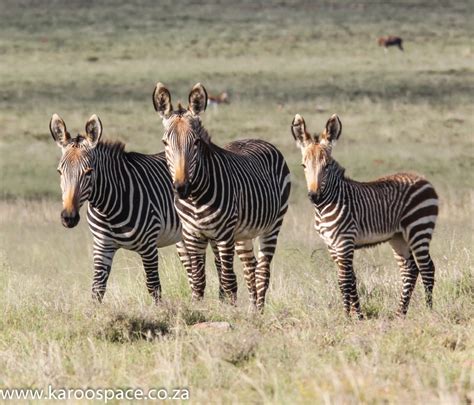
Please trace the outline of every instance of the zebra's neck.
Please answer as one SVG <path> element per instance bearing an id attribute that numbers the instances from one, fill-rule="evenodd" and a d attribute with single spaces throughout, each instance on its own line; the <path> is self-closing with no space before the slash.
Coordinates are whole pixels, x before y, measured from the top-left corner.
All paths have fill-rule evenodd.
<path id="1" fill-rule="evenodd" d="M 124 156 L 123 149 L 114 148 L 109 145 L 99 144 L 95 150 L 95 168 L 94 166 L 95 177 L 89 199 L 89 203 L 97 210 L 106 216 L 117 213 L 117 207 L 120 206 L 127 193 L 133 193 L 133 187 L 130 180 L 131 174 Z"/>
<path id="2" fill-rule="evenodd" d="M 211 144 L 203 144 L 201 147 L 203 148 L 202 153 L 196 165 L 196 168 L 191 185 L 191 189 L 190 200 L 198 205 L 202 205 L 210 203 L 216 198 L 216 192 L 220 192 L 221 187 L 220 184 L 223 180 L 223 160 L 221 155 L 220 159 L 217 155 L 215 145 Z"/>

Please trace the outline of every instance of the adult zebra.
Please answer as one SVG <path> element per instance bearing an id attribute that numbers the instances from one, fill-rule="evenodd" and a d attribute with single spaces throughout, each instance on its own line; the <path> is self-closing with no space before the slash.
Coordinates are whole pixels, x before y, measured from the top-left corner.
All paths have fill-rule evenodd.
<path id="1" fill-rule="evenodd" d="M 189 95 L 189 107 L 185 110 L 179 103 L 177 109 L 173 111 L 170 92 L 159 82 L 153 94 L 154 107 L 162 117 L 165 130 L 163 138 L 166 158 L 176 192 L 175 205 L 183 225 L 183 240 L 191 259 L 193 270 L 192 288 L 194 297 L 199 299 L 203 297 L 205 286 L 204 264 L 205 260 L 205 249 L 209 241 L 216 243 L 222 267 L 220 282 L 225 293 L 232 303 L 236 301 L 237 284 L 233 266 L 234 246 L 244 263 L 244 274 L 249 292 L 251 304 L 260 310 L 264 308 L 265 296 L 269 283 L 271 262 L 276 249 L 277 239 L 287 208 L 291 185 L 289 169 L 281 153 L 271 144 L 258 140 L 247 140 L 235 141 L 222 148 L 214 144 L 202 124 L 199 116 L 207 107 L 207 92 L 201 84 L 195 85 Z M 254 256 L 252 239 L 259 237 L 258 262 Z"/>
<path id="2" fill-rule="evenodd" d="M 61 217 L 63 225 L 68 228 L 76 226 L 80 219 L 79 211 L 85 200 L 89 201 L 87 214 L 89 227 L 93 235 L 94 277 L 92 287 L 92 297 L 102 302 L 115 252 L 121 247 L 141 254 L 146 276 L 146 284 L 149 292 L 157 303 L 161 297 L 161 288 L 158 271 L 158 248 L 176 243 L 181 259 L 190 276 L 190 263 L 181 240 L 181 224 L 173 203 L 173 192 L 171 180 L 166 164 L 164 153 L 149 155 L 124 151 L 124 144 L 117 142 L 101 142 L 102 126 L 100 119 L 94 114 L 87 123 L 85 133 L 71 138 L 64 121 L 55 113 L 50 120 L 50 130 L 54 139 L 63 152 L 58 168 L 61 179 L 63 206 Z"/>
<path id="3" fill-rule="evenodd" d="M 343 295 L 344 309 L 348 315 L 352 309 L 362 318 L 356 285 L 356 280 L 352 265 L 354 250 L 388 241 L 391 246 L 400 267 L 403 284 L 398 313 L 402 316 L 406 314 L 413 289 L 420 272 L 425 289 L 426 303 L 431 308 L 435 268 L 429 254 L 429 247 L 438 212 L 438 197 L 432 185 L 426 180 L 418 175 L 402 173 L 389 176 L 367 183 L 357 182 L 346 177 L 343 168 L 332 158 L 332 149 L 341 132 L 342 125 L 336 114 L 328 120 L 320 141 L 317 136 L 313 139 L 307 131 L 304 119 L 297 113 L 292 124 L 292 133 L 302 153 L 302 165 L 305 171 L 309 197 L 315 208 L 315 227 L 326 244 L 333 259 L 339 267 L 339 286 Z"/>

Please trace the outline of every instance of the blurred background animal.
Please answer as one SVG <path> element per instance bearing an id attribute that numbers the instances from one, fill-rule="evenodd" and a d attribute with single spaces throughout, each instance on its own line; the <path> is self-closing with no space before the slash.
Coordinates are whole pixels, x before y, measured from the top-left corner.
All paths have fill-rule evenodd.
<path id="1" fill-rule="evenodd" d="M 216 95 L 212 95 L 210 94 L 208 95 L 207 106 L 211 106 L 216 107 L 220 104 L 228 104 L 230 103 L 229 96 L 227 92 L 222 92 Z"/>
<path id="2" fill-rule="evenodd" d="M 404 51 L 403 46 L 403 40 L 401 37 L 395 36 L 385 36 L 379 38 L 378 41 L 379 46 L 383 46 L 386 51 L 388 47 L 394 46 L 396 46 L 402 51 Z"/>

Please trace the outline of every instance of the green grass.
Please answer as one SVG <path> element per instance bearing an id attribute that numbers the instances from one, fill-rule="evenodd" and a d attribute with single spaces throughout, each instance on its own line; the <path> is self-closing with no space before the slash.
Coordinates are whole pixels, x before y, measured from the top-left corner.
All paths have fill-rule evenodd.
<path id="1" fill-rule="evenodd" d="M 79 1 L 43 3 L 4 1 L 0 18 L 0 222 L 0 387 L 139 387 L 146 388 L 188 386 L 194 402 L 341 403 L 473 402 L 474 294 L 473 259 L 473 103 L 472 29 L 468 21 L 472 8 L 468 2 L 357 3 L 328 1 L 318 3 L 287 1 L 270 6 L 248 1 L 199 4 L 195 2 L 103 2 L 85 5 Z M 161 250 L 160 269 L 165 302 L 156 309 L 147 294 L 139 257 L 129 252 L 117 253 L 104 304 L 96 307 L 89 298 L 92 275 L 91 237 L 84 220 L 72 231 L 60 226 L 60 190 L 56 168 L 60 153 L 47 127 L 52 112 L 60 113 L 72 134 L 82 131 L 90 114 L 98 113 L 105 128 L 104 138 L 125 140 L 128 150 L 151 152 L 161 150 L 162 124 L 152 107 L 151 94 L 157 81 L 163 81 L 171 90 L 173 102 L 186 99 L 191 86 L 200 81 L 212 93 L 228 90 L 232 104 L 209 110 L 202 117 L 214 141 L 221 145 L 236 138 L 255 137 L 271 141 L 283 150 L 293 175 L 291 202 L 274 261 L 267 308 L 263 317 L 249 314 L 240 263 L 236 265 L 240 290 L 236 309 L 218 302 L 215 270 L 209 265 L 206 300 L 192 304 L 186 278 L 172 247 Z M 344 319 L 335 267 L 312 226 L 312 208 L 307 198 L 299 154 L 288 129 L 296 112 L 303 114 L 311 132 L 321 131 L 328 117 L 336 111 L 343 122 L 343 133 L 333 153 L 351 176 L 364 181 L 400 170 L 421 172 L 433 182 L 441 198 L 440 215 L 431 251 L 437 270 L 433 312 L 425 310 L 422 289 L 418 284 L 406 321 L 394 317 L 401 285 L 397 268 L 388 245 L 357 252 L 355 263 L 362 305 L 368 320 L 361 322 Z M 377 37 L 388 33 L 404 37 L 406 52 L 392 49 L 386 54 L 376 44 Z M 231 322 L 232 331 L 195 330 L 191 325 L 208 320 Z"/>

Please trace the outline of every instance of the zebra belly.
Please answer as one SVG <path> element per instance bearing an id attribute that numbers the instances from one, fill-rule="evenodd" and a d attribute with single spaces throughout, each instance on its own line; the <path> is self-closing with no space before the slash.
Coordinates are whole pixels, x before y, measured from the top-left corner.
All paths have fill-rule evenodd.
<path id="1" fill-rule="evenodd" d="M 395 234 L 395 232 L 390 232 L 392 233 L 373 234 L 369 234 L 359 235 L 355 240 L 355 244 L 356 248 L 368 247 L 389 241 L 391 239 L 392 239 Z"/>
<path id="2" fill-rule="evenodd" d="M 235 240 L 238 241 L 253 239 L 265 233 L 266 229 L 243 229 L 239 232 L 240 231 L 236 231 L 235 235 Z"/>
<path id="3" fill-rule="evenodd" d="M 88 220 L 89 228 L 95 238 L 101 240 L 113 242 L 117 247 L 133 251 L 138 251 L 144 247 L 144 241 L 149 239 L 155 232 L 156 236 L 156 243 L 158 247 L 168 246 L 176 243 L 182 239 L 180 226 L 176 229 L 162 228 L 163 224 L 150 218 L 146 218 L 139 222 L 126 225 L 116 226 L 108 221 L 96 211 L 92 210 L 88 211 Z"/>
<path id="4" fill-rule="evenodd" d="M 223 233 L 223 229 L 228 229 L 233 226 L 234 230 L 233 234 L 236 241 L 253 239 L 263 234 L 267 231 L 267 228 L 254 228 L 250 229 L 233 224 L 231 221 L 227 228 L 218 223 L 216 224 L 210 224 L 205 221 L 188 222 L 183 219 L 183 228 L 190 234 L 201 239 L 218 240 Z"/>
<path id="5" fill-rule="evenodd" d="M 181 227 L 174 232 L 160 232 L 160 233 L 157 239 L 157 245 L 159 248 L 169 246 L 175 244 L 180 241 L 181 241 L 182 237 L 182 234 Z"/>

